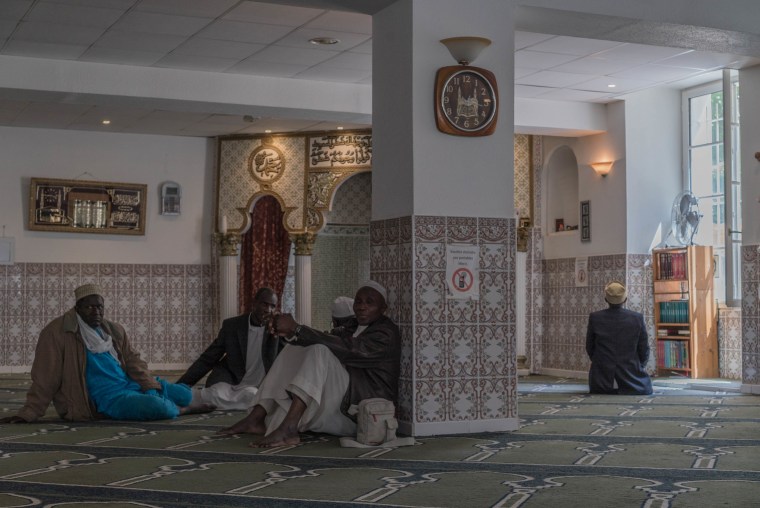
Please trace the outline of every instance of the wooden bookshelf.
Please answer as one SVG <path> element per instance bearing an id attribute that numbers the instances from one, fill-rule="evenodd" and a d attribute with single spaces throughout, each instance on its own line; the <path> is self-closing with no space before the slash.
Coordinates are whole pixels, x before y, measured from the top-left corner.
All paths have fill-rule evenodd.
<path id="1" fill-rule="evenodd" d="M 713 286 L 714 269 L 713 262 L 713 251 L 711 246 L 689 246 L 676 248 L 657 249 L 653 251 L 654 306 L 656 347 L 654 352 L 657 366 L 657 375 L 666 376 L 678 375 L 695 378 L 710 378 L 719 377 L 717 334 L 717 310 Z"/>

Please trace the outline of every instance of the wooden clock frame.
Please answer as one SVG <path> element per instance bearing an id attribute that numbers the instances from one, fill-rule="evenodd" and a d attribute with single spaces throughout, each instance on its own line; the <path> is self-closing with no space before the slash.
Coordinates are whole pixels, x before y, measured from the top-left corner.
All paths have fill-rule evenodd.
<path id="1" fill-rule="evenodd" d="M 486 69 L 470 66 L 456 65 L 458 66 L 449 66 L 440 68 L 437 72 L 436 77 L 434 98 L 435 106 L 436 127 L 442 132 L 451 135 L 472 137 L 492 135 L 495 130 L 497 121 L 499 101 L 497 84 L 494 74 Z M 443 96 L 444 88 L 450 79 L 457 74 L 468 72 L 478 74 L 486 83 L 488 88 L 492 89 L 494 105 L 493 113 L 483 127 L 476 129 L 465 129 L 451 122 L 445 113 L 443 102 Z"/>

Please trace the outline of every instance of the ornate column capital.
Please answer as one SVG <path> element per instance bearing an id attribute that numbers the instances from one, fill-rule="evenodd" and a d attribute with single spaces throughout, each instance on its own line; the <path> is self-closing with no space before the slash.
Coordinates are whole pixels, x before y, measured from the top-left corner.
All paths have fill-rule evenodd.
<path id="1" fill-rule="evenodd" d="M 317 237 L 316 233 L 306 232 L 307 233 L 291 234 L 290 236 L 291 240 L 295 245 L 295 255 L 300 256 L 310 256 L 312 255 L 314 243 Z"/>
<path id="2" fill-rule="evenodd" d="M 217 233 L 215 236 L 220 248 L 220 256 L 237 256 L 239 253 L 239 246 L 241 243 L 241 235 L 237 233 Z"/>

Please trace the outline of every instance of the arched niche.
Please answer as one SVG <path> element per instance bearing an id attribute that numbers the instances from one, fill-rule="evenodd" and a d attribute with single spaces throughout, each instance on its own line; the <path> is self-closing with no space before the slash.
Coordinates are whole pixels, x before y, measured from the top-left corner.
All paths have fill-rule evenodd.
<path id="1" fill-rule="evenodd" d="M 546 222 L 545 227 L 548 234 L 577 234 L 578 230 L 568 232 L 567 227 L 577 227 L 579 223 L 578 162 L 571 147 L 564 145 L 556 148 L 548 157 L 545 165 L 546 183 Z M 562 221 L 563 227 L 558 232 L 557 221 Z"/>

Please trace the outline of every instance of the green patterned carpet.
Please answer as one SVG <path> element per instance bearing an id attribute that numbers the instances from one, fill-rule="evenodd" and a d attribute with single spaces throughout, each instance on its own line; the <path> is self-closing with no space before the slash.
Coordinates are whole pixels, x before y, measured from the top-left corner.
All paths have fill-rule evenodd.
<path id="1" fill-rule="evenodd" d="M 0 425 L 0 507 L 158 507 L 281 506 L 536 507 L 652 507 L 760 507 L 760 397 L 724 391 L 706 391 L 658 385 L 654 396 L 590 396 L 578 381 L 534 376 L 521 379 L 519 409 L 522 427 L 514 432 L 418 438 L 416 446 L 393 449 L 340 448 L 336 437 L 306 434 L 301 445 L 264 450 L 247 447 L 250 437 L 217 437 L 215 431 L 242 418 L 243 412 L 217 412 L 152 423 L 103 422 L 70 424 L 50 419 L 34 424 Z M 29 381 L 27 375 L 0 375 L 0 414 L 11 414 L 22 404 Z"/>

